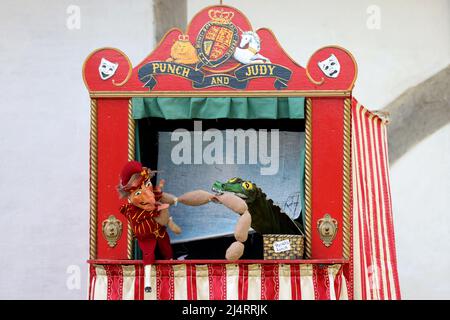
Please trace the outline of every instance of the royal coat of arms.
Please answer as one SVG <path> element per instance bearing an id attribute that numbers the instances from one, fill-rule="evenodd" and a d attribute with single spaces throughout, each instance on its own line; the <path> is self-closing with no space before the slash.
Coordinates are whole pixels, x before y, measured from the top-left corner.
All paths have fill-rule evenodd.
<path id="1" fill-rule="evenodd" d="M 200 89 L 214 87 L 225 87 L 242 90 L 246 88 L 250 80 L 257 78 L 275 78 L 273 85 L 277 90 L 286 89 L 292 73 L 289 68 L 272 62 L 269 58 L 261 54 L 261 40 L 258 34 L 251 30 L 251 26 L 242 22 L 242 18 L 237 11 L 233 11 L 224 6 L 205 9 L 198 24 L 195 28 L 195 32 L 177 35 L 177 39 L 172 39 L 170 54 L 164 61 L 150 61 L 139 68 L 138 75 L 139 80 L 152 91 L 157 83 L 155 76 L 164 75 L 173 75 L 191 80 L 193 88 Z"/>
<path id="2" fill-rule="evenodd" d="M 213 68 L 218 66 L 227 61 L 234 54 L 239 38 L 239 34 L 237 28 L 231 21 L 235 13 L 215 9 L 211 9 L 208 13 L 211 20 L 202 27 L 196 39 L 196 50 L 200 61 L 197 66 L 197 69 L 204 65 Z"/>

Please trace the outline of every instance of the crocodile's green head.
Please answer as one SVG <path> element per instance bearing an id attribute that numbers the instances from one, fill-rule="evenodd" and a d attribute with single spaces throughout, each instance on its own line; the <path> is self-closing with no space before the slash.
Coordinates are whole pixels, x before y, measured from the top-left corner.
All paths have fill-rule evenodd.
<path id="1" fill-rule="evenodd" d="M 241 179 L 241 178 L 236 177 L 230 179 L 224 183 L 217 181 L 212 185 L 212 191 L 217 194 L 223 194 L 224 192 L 228 192 L 232 193 L 241 198 L 247 201 L 253 201 L 255 198 L 257 193 L 257 189 L 256 185 L 249 181 Z"/>

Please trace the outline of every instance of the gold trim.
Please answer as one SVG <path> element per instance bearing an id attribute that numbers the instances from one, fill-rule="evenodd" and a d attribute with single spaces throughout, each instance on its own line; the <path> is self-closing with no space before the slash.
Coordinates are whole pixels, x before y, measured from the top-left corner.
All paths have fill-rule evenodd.
<path id="1" fill-rule="evenodd" d="M 213 5 L 205 8 L 200 11 L 191 19 L 186 28 L 186 32 L 180 29 L 175 27 L 168 30 L 150 53 L 135 67 L 140 66 L 143 62 L 148 60 L 153 53 L 155 53 L 166 39 L 171 32 L 177 31 L 182 34 L 188 34 L 191 24 L 195 19 L 201 12 L 210 8 L 217 7 L 217 5 Z M 86 87 L 89 91 L 85 76 L 85 65 L 86 63 L 92 55 L 101 50 L 108 49 L 116 50 L 122 54 L 126 59 L 129 63 L 132 71 L 133 67 L 130 60 L 126 54 L 119 49 L 112 47 L 104 47 L 97 49 L 90 53 L 83 62 L 82 71 L 83 80 Z M 253 30 L 252 26 L 246 15 L 239 10 L 233 7 L 225 5 L 220 5 L 223 7 L 231 8 L 242 15 L 250 27 L 251 30 Z M 124 84 L 123 82 L 128 81 L 129 77 L 127 75 L 126 81 L 125 80 L 118 84 L 115 86 L 120 86 Z M 128 97 L 131 95 L 122 95 L 122 97 Z M 131 75 L 129 70 L 130 77 Z"/>
<path id="2" fill-rule="evenodd" d="M 97 134 L 98 130 L 97 125 L 97 103 L 96 99 L 91 99 L 90 122 L 90 259 L 96 259 L 97 251 L 97 186 L 98 188 L 97 177 L 98 173 L 97 171 L 98 157 L 97 159 L 98 143 Z"/>
<path id="3" fill-rule="evenodd" d="M 313 91 L 304 91 L 306 93 L 305 97 L 309 96 L 313 97 L 326 96 L 332 97 L 333 96 L 339 97 L 346 96 L 350 96 L 352 90 L 358 74 L 358 66 L 354 57 L 350 51 L 338 45 L 330 45 L 319 48 L 311 55 L 305 67 L 302 66 L 286 52 L 271 29 L 265 27 L 255 30 L 256 34 L 260 31 L 264 30 L 271 34 L 275 42 L 282 51 L 291 61 L 294 65 L 305 69 L 308 78 L 314 85 L 320 85 L 324 82 L 324 78 L 319 81 L 315 81 L 310 75 L 307 67 L 308 67 L 310 60 L 317 52 L 325 48 L 337 48 L 343 50 L 349 55 L 355 66 L 355 73 L 354 78 L 350 86 L 347 90 Z M 102 47 L 90 53 L 83 62 L 82 71 L 83 80 L 86 87 L 89 91 L 85 76 L 85 65 L 86 63 L 92 55 L 101 50 L 110 49 L 115 50 L 122 54 L 125 57 L 129 64 L 129 70 L 127 76 L 122 82 L 116 84 L 114 80 L 112 81 L 114 86 L 122 86 L 128 81 L 132 74 L 133 68 L 131 61 L 125 53 L 119 49 L 112 47 Z M 168 30 L 154 48 L 136 67 L 140 66 L 143 62 L 147 61 L 154 52 L 156 52 L 171 32 L 177 31 L 182 34 L 188 34 L 192 23 L 202 11 L 219 6 L 213 5 L 200 10 L 189 22 L 184 32 L 179 28 L 172 28 Z M 103 96 L 101 91 L 95 92 L 90 92 L 91 97 L 110 97 L 110 94 L 114 94 L 115 97 L 120 97 L 141 96 L 139 95 L 131 95 L 127 92 L 104 92 L 108 94 Z M 234 7 L 226 5 L 220 5 L 220 6 L 234 10 L 240 14 L 245 20 L 253 32 L 253 28 L 250 21 L 244 13 L 238 9 Z M 172 95 L 177 93 L 169 93 L 161 92 L 159 93 L 146 93 L 142 96 L 166 96 L 165 94 L 170 97 L 177 96 L 190 96 L 192 94 Z M 233 92 L 222 91 L 225 96 L 254 96 L 251 94 L 245 94 Z M 191 96 L 211 96 L 208 94 L 194 92 Z M 278 96 L 290 96 L 290 94 L 285 94 L 278 91 L 273 91 Z M 337 95 L 329 95 L 328 92 L 337 92 Z M 271 91 L 261 91 L 271 96 Z M 215 72 L 211 70 L 207 67 L 204 68 L 213 73 Z M 230 70 L 220 70 L 219 72 L 226 72 Z M 212 96 L 220 96 L 220 94 L 213 95 Z M 137 92 L 138 94 L 142 94 L 142 92 Z M 310 95 L 307 93 L 309 92 L 313 93 Z M 259 96 L 260 94 L 255 95 Z"/>
<path id="4" fill-rule="evenodd" d="M 253 28 L 250 22 L 247 17 L 243 12 L 236 8 L 231 6 L 221 4 L 219 5 L 212 5 L 204 8 L 195 14 L 189 22 L 186 28 L 186 34 L 187 34 L 190 28 L 192 23 L 202 12 L 215 7 L 219 7 L 220 6 L 225 8 L 229 8 L 236 11 L 237 12 L 243 17 L 250 27 L 251 30 L 253 30 Z"/>
<path id="5" fill-rule="evenodd" d="M 135 160 L 135 152 L 136 148 L 135 141 L 135 121 L 132 116 L 132 99 L 129 99 L 128 106 L 128 161 Z M 133 259 L 133 232 L 130 224 L 128 222 L 127 237 L 127 253 L 128 259 Z"/>
<path id="6" fill-rule="evenodd" d="M 132 99 L 129 99 L 128 106 L 128 160 L 130 161 L 135 159 L 135 120 L 133 119 L 132 112 Z"/>
<path id="7" fill-rule="evenodd" d="M 343 135 L 344 141 L 343 146 L 343 255 L 345 259 L 350 259 L 351 237 L 351 223 L 350 219 L 351 215 L 351 99 L 344 99 L 344 130 Z"/>
<path id="8" fill-rule="evenodd" d="M 325 81 L 326 80 L 322 77 L 320 81 L 317 81 L 313 79 L 309 72 L 308 68 L 305 68 L 307 78 L 308 78 L 310 82 L 314 84 L 319 86 L 323 84 Z"/>
<path id="9" fill-rule="evenodd" d="M 352 82 L 347 90 L 347 91 L 351 91 L 352 90 L 357 79 L 358 73 L 358 66 L 356 61 L 354 57 L 351 52 L 344 48 L 338 45 L 329 45 L 320 48 L 313 53 L 308 60 L 308 61 L 305 67 L 307 77 L 313 84 L 320 85 L 324 82 L 324 78 L 323 78 L 318 82 L 315 80 L 309 75 L 308 66 L 312 57 L 318 52 L 323 49 L 328 48 L 336 48 L 345 51 L 350 57 L 354 64 L 355 68 L 355 74 L 353 79 Z"/>
<path id="10" fill-rule="evenodd" d="M 124 97 L 128 98 L 133 97 L 293 97 L 297 96 L 304 97 L 351 97 L 351 91 L 343 90 L 325 90 L 321 91 L 307 90 L 301 90 L 297 91 L 291 90 L 293 91 L 200 91 L 196 92 L 176 91 L 100 91 L 90 91 L 89 93 L 91 98 L 117 98 Z"/>
<path id="11" fill-rule="evenodd" d="M 112 79 L 112 84 L 115 86 L 120 87 L 124 85 L 130 78 L 132 74 L 133 68 L 132 69 L 132 64 L 130 60 L 127 55 L 125 55 L 122 51 L 122 53 L 125 57 L 128 63 L 129 68 L 128 73 L 126 77 L 122 82 L 118 83 L 115 82 L 115 79 Z"/>
<path id="12" fill-rule="evenodd" d="M 311 249 L 312 247 L 312 208 L 311 204 L 312 168 L 312 102 L 310 98 L 306 98 L 306 103 L 305 126 L 305 233 L 306 237 L 305 242 L 305 248 L 306 258 L 310 259 L 312 255 Z"/>
<path id="13" fill-rule="evenodd" d="M 322 77 L 320 81 L 314 80 L 310 74 L 308 68 L 308 67 L 310 63 L 311 58 L 319 51 L 325 48 L 326 47 L 322 47 L 314 52 L 310 57 L 307 62 L 305 68 L 306 75 L 310 82 L 314 84 L 319 86 L 323 84 L 325 80 L 323 77 Z"/>
<path id="14" fill-rule="evenodd" d="M 87 84 L 87 82 L 85 76 L 85 66 L 90 57 L 96 53 L 101 50 L 115 50 L 122 54 L 125 57 L 128 62 L 131 69 L 129 71 L 127 76 L 123 82 L 113 85 L 120 86 L 122 86 L 124 81 L 128 81 L 132 74 L 133 67 L 131 61 L 127 55 L 122 51 L 119 49 L 112 47 L 103 47 L 95 50 L 90 53 L 85 59 L 82 66 L 82 75 L 85 86 L 88 90 L 91 93 L 90 89 Z M 139 63 L 136 67 L 141 65 L 144 61 L 148 60 L 153 53 L 156 52 L 171 32 L 177 31 L 182 34 L 184 34 L 182 30 L 175 27 L 168 30 L 161 39 L 151 52 Z"/>
<path id="15" fill-rule="evenodd" d="M 125 57 L 129 64 L 130 69 L 127 76 L 121 83 L 115 84 L 115 82 L 113 79 L 113 85 L 117 86 L 121 86 L 126 82 L 128 81 L 132 74 L 132 66 L 131 62 L 129 58 L 124 52 L 119 49 L 112 47 L 103 47 L 95 50 L 90 53 L 85 59 L 82 66 L 82 76 L 85 86 L 89 91 L 90 89 L 87 83 L 85 75 L 85 67 L 87 62 L 91 57 L 93 55 L 99 51 L 104 50 L 115 50 L 117 51 Z"/>

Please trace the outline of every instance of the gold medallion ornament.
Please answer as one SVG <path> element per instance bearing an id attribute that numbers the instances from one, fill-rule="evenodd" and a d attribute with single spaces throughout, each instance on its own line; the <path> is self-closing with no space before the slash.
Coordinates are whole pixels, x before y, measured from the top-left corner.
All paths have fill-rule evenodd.
<path id="1" fill-rule="evenodd" d="M 317 226 L 320 237 L 323 243 L 326 247 L 330 247 L 337 233 L 338 224 L 336 219 L 332 218 L 329 214 L 325 214 L 323 218 L 319 219 L 317 222 Z"/>
<path id="2" fill-rule="evenodd" d="M 115 217 L 114 215 L 110 215 L 107 219 L 103 221 L 102 225 L 102 229 L 103 235 L 106 240 L 111 248 L 115 247 L 122 233 L 122 222 Z"/>

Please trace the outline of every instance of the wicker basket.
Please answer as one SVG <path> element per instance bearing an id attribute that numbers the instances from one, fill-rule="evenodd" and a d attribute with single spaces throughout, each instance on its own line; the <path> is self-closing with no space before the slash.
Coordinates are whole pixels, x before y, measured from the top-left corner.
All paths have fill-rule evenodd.
<path id="1" fill-rule="evenodd" d="M 264 260 L 285 259 L 302 259 L 304 252 L 304 236 L 300 235 L 291 235 L 269 234 L 263 235 L 264 251 Z"/>

